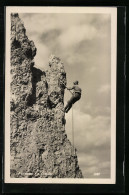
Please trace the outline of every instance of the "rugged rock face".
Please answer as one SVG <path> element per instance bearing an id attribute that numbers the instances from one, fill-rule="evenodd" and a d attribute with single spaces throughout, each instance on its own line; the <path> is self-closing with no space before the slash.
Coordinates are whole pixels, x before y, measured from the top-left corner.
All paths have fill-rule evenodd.
<path id="1" fill-rule="evenodd" d="M 53 55 L 50 57 L 47 71 L 44 72 L 34 67 L 33 59 L 36 54 L 36 49 L 34 43 L 28 39 L 24 26 L 19 17 L 18 14 L 11 14 L 11 82 L 10 86 L 11 90 L 10 109 L 10 125 L 11 129 L 10 140 L 10 149 L 11 159 L 10 176 L 19 178 L 23 177 L 44 178 L 82 178 L 82 173 L 79 167 L 76 152 L 67 137 L 65 130 L 64 96 L 64 91 L 66 83 L 66 75 L 62 61 Z"/>

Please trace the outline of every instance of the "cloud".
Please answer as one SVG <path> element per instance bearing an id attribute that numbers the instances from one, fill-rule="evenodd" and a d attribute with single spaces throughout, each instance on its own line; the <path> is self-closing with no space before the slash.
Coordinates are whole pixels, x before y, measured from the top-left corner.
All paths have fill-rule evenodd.
<path id="1" fill-rule="evenodd" d="M 90 69 L 90 73 L 92 73 L 96 71 L 96 67 L 94 66 L 93 65 Z"/>
<path id="2" fill-rule="evenodd" d="M 86 178 L 109 178 L 110 176 L 110 169 L 111 163 L 110 165 L 110 160 L 104 161 L 102 159 L 96 158 L 94 154 L 89 154 L 81 153 L 83 154 L 78 154 L 79 156 L 79 164 L 81 164 L 81 169 L 83 173 L 83 176 Z"/>
<path id="3" fill-rule="evenodd" d="M 39 36 L 39 40 L 45 44 L 50 44 L 48 45 L 54 44 L 57 40 L 58 36 L 61 34 L 61 30 L 57 29 L 54 29 L 50 30 L 48 32 L 44 32 L 40 35 Z"/>
<path id="4" fill-rule="evenodd" d="M 54 14 L 50 13 L 46 14 L 31 14 L 24 13 L 20 14 L 20 16 L 23 20 L 27 31 L 26 32 L 30 39 L 34 40 L 36 47 L 38 47 L 37 56 L 37 57 L 35 61 L 40 67 L 42 66 L 42 62 L 45 61 L 46 63 L 45 55 L 47 59 L 48 55 L 45 54 L 47 53 L 55 53 L 59 54 L 65 59 L 69 59 L 70 65 L 74 63 L 77 59 L 71 58 L 69 57 L 71 56 L 75 56 L 79 51 L 83 54 L 79 55 L 78 54 L 78 59 L 81 59 L 82 63 L 86 64 L 84 59 L 83 61 L 84 55 L 86 58 L 86 54 L 90 54 L 94 55 L 94 59 L 97 54 L 95 55 L 91 53 L 91 49 L 95 48 L 95 42 L 93 46 L 92 43 L 94 42 L 90 41 L 95 38 L 95 37 L 99 39 L 99 46 L 101 43 L 100 39 L 101 40 L 106 44 L 105 40 L 108 36 L 108 30 L 106 30 L 107 24 L 108 21 L 109 23 L 109 15 L 105 14 L 104 13 L 102 18 L 102 14 Z M 101 47 L 99 48 L 94 52 L 98 51 L 102 48 Z M 85 43 L 86 39 L 88 41 L 89 39 L 89 43 Z M 41 44 L 46 45 L 42 47 L 41 48 Z M 39 49 L 39 45 L 40 43 L 40 47 Z M 42 50 L 42 54 L 41 56 L 41 52 Z M 76 54 L 75 52 L 76 49 Z M 89 57 L 91 60 L 90 56 Z M 92 58 L 93 60 L 93 55 Z M 69 51 L 68 50 L 69 47 Z"/>
<path id="5" fill-rule="evenodd" d="M 104 84 L 106 85 L 102 85 L 98 91 L 100 93 L 110 93 L 111 87 L 109 84 Z"/>
<path id="6" fill-rule="evenodd" d="M 97 116 L 106 116 L 110 117 L 111 113 L 111 106 L 109 105 L 110 106 L 106 105 L 98 104 L 99 105 L 94 105 L 93 102 L 89 101 L 84 104 L 81 100 L 80 102 L 80 108 L 82 112 L 87 113 L 94 117 Z"/>
<path id="7" fill-rule="evenodd" d="M 48 31 L 56 28 L 55 18 L 53 14 L 53 16 L 50 14 L 43 14 L 37 13 L 39 14 L 19 14 L 20 16 L 23 20 L 25 25 L 28 30 L 27 34 L 28 33 L 31 31 L 31 33 L 36 34 L 37 34 L 38 37 L 38 35 Z"/>
<path id="8" fill-rule="evenodd" d="M 95 26 L 85 25 L 75 25 L 77 26 L 73 26 L 68 29 L 62 33 L 59 37 L 59 42 L 63 48 L 65 47 L 69 48 L 68 47 L 72 46 L 72 47 L 79 43 L 80 42 L 84 40 L 90 40 L 94 38 L 95 36 L 96 38 L 97 30 L 93 27 Z"/>
<path id="9" fill-rule="evenodd" d="M 35 44 L 38 45 L 37 51 L 38 53 L 38 55 L 36 55 L 34 60 L 35 62 L 36 67 L 40 68 L 42 70 L 46 69 L 48 65 L 48 59 L 51 53 L 51 52 L 48 47 L 44 44 L 41 43 L 37 40 L 35 40 Z M 42 59 L 44 60 L 41 60 Z"/>
<path id="10" fill-rule="evenodd" d="M 86 172 L 86 176 L 88 173 L 90 178 L 90 176 L 95 177 L 93 176 L 94 170 L 95 172 L 94 167 L 99 168 L 99 164 L 103 163 L 104 162 L 110 162 L 110 117 L 106 116 L 98 116 L 94 117 L 88 114 L 83 113 L 79 108 L 78 104 L 76 103 L 73 110 L 73 120 L 74 126 L 72 126 L 72 110 L 70 110 L 68 114 L 66 116 L 66 131 L 71 142 L 72 142 L 73 138 L 72 137 L 72 131 L 74 127 L 74 142 L 78 152 L 79 160 L 80 165 L 83 170 L 83 172 Z M 101 169 L 101 174 L 105 174 L 104 173 L 105 170 L 103 166 Z M 110 172 L 110 167 L 107 167 L 107 171 L 109 175 Z"/>

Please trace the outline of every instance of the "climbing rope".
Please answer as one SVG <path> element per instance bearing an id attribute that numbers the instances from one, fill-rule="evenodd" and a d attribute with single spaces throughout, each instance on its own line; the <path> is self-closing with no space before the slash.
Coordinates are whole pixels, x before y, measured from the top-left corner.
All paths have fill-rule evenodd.
<path id="1" fill-rule="evenodd" d="M 73 149 L 72 153 L 73 151 L 73 156 L 75 156 L 75 152 L 74 141 L 74 118 L 73 113 L 74 115 L 73 108 L 73 104 L 72 106 L 72 141 Z M 76 165 L 74 163 L 74 169 L 76 169 Z M 74 179 L 76 176 L 76 170 L 75 172 Z M 69 92 L 73 95 L 73 94 L 70 90 Z"/>
<path id="2" fill-rule="evenodd" d="M 73 149 L 73 156 L 74 154 L 74 121 L 73 118 L 74 120 L 73 115 L 73 104 L 72 106 L 72 137 Z"/>
<path id="3" fill-rule="evenodd" d="M 73 104 L 72 106 L 72 137 L 73 151 L 73 155 L 75 155 L 75 151 L 74 142 L 74 123 L 73 110 Z M 70 90 L 69 92 L 73 95 L 73 94 Z"/>

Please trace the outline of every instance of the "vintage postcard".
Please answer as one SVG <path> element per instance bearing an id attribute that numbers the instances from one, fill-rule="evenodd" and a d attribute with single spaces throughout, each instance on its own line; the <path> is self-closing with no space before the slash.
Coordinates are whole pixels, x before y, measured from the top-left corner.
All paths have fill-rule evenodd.
<path id="1" fill-rule="evenodd" d="M 4 179 L 5 183 L 51 183 L 88 184 L 116 184 L 116 67 L 117 13 L 117 8 L 113 7 L 30 7 L 6 6 L 6 44 L 5 77 L 5 172 Z"/>

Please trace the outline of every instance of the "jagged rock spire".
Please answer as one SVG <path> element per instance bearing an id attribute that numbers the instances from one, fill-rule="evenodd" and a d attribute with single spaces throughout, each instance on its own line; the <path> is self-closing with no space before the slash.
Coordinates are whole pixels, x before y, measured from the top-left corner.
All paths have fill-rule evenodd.
<path id="1" fill-rule="evenodd" d="M 64 92 L 66 84 L 66 74 L 63 63 L 58 57 L 51 55 L 48 62 L 48 69 L 44 72 L 34 67 L 33 59 L 36 53 L 36 49 L 33 42 L 28 39 L 25 28 L 18 15 L 19 14 L 12 14 L 11 17 L 11 74 L 12 78 L 11 83 L 11 125 L 10 123 L 11 133 L 10 137 L 11 141 L 10 149 L 11 157 L 11 177 L 23 177 L 46 178 L 50 177 L 53 178 L 82 178 L 82 173 L 79 167 L 76 152 L 71 143 L 68 139 L 65 130 L 64 96 Z"/>

